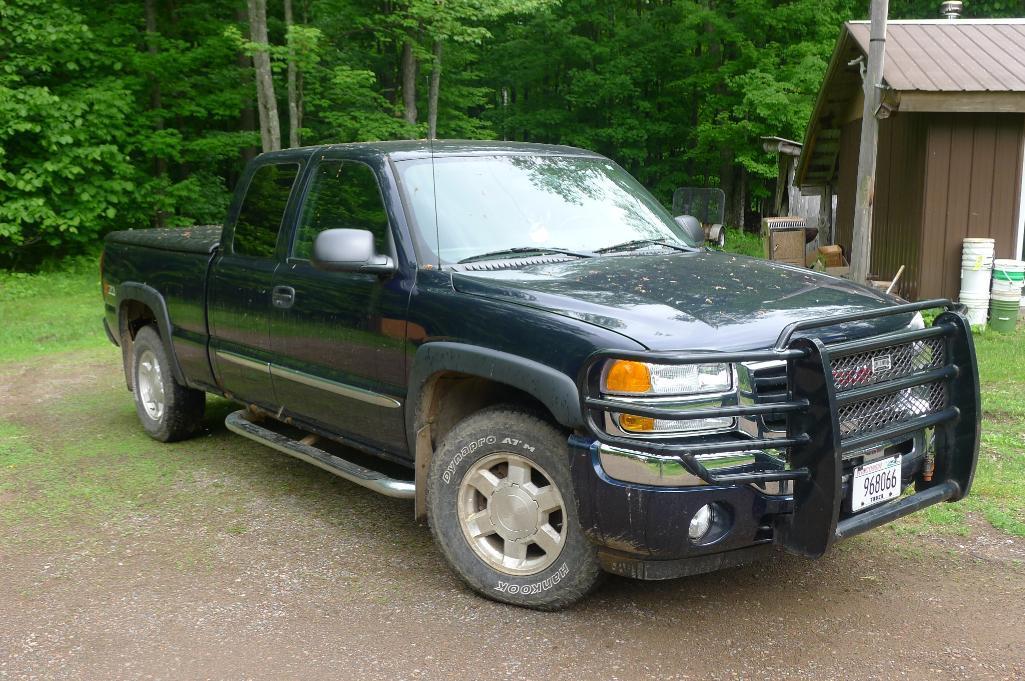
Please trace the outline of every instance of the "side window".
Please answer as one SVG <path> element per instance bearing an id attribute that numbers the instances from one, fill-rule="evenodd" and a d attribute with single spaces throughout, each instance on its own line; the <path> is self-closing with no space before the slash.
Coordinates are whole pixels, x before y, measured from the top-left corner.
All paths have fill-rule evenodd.
<path id="1" fill-rule="evenodd" d="M 270 258 L 274 256 L 277 237 L 291 190 L 299 171 L 299 164 L 273 164 L 260 167 L 253 175 L 247 188 L 233 234 L 232 252 L 236 254 L 265 258 Z"/>
<path id="2" fill-rule="evenodd" d="M 325 161 L 318 166 L 313 176 L 311 186 L 304 203 L 291 255 L 296 258 L 311 259 L 315 237 L 323 230 L 341 228 L 370 230 L 374 235 L 375 247 L 378 253 L 387 253 L 389 249 L 387 214 L 382 201 L 377 180 L 372 170 L 364 164 L 351 161 Z"/>

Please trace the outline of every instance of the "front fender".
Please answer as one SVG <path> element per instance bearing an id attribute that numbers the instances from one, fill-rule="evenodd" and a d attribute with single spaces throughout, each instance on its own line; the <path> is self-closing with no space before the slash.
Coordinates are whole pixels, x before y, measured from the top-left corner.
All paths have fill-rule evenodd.
<path id="1" fill-rule="evenodd" d="M 559 423 L 570 428 L 583 427 L 583 421 L 578 392 L 574 380 L 565 374 L 547 365 L 508 353 L 468 344 L 438 341 L 422 345 L 416 352 L 408 387 L 405 415 L 407 437 L 411 453 L 416 451 L 415 444 L 416 423 L 424 386 L 433 375 L 446 371 L 453 371 L 506 384 L 526 392 L 544 404 Z"/>

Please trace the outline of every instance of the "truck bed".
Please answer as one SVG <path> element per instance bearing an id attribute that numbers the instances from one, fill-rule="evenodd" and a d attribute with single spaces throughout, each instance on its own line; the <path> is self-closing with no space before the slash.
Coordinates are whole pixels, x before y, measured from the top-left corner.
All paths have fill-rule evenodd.
<path id="1" fill-rule="evenodd" d="M 183 381 L 192 387 L 207 389 L 215 383 L 207 356 L 208 329 L 206 319 L 206 290 L 209 265 L 221 237 L 221 225 L 181 228 L 145 229 L 114 232 L 107 235 L 104 249 L 103 272 L 107 324 L 115 335 L 119 335 L 119 313 L 121 298 L 126 293 L 124 285 L 147 288 L 152 294 L 151 307 L 160 299 L 166 307 L 166 323 L 161 323 L 161 333 L 168 334 L 174 352 L 183 372 Z M 160 323 L 161 313 L 154 309 Z"/>
<path id="2" fill-rule="evenodd" d="M 176 252 L 208 254 L 219 245 L 222 229 L 221 225 L 203 225 L 180 228 L 161 228 L 117 231 L 108 234 L 106 238 L 107 242 L 126 244 Z"/>

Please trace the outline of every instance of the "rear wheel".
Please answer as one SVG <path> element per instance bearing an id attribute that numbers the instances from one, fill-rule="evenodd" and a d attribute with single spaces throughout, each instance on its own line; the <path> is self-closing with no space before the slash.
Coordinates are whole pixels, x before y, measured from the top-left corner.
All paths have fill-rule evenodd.
<path id="1" fill-rule="evenodd" d="M 491 408 L 471 415 L 455 426 L 433 457 L 428 482 L 428 517 L 435 539 L 453 570 L 481 596 L 522 606 L 548 610 L 566 607 L 590 591 L 601 576 L 594 546 L 585 537 L 579 525 L 569 470 L 566 436 L 538 417 L 511 408 Z"/>
<path id="2" fill-rule="evenodd" d="M 201 422 L 205 408 L 205 393 L 180 385 L 175 381 L 164 345 L 153 326 L 146 326 L 137 333 L 134 343 L 132 364 L 134 393 L 137 413 L 146 432 L 155 439 L 166 442 L 181 440 L 189 437 L 196 431 Z"/>

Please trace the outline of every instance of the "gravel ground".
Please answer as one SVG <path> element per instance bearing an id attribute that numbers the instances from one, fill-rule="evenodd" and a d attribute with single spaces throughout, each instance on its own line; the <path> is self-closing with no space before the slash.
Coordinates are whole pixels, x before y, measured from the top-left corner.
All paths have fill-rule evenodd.
<path id="1" fill-rule="evenodd" d="M 426 527 L 413 522 L 411 505 L 382 497 L 226 432 L 216 418 L 226 407 L 214 404 L 205 437 L 176 447 L 151 444 L 140 436 L 115 358 L 94 353 L 0 367 L 0 422 L 11 423 L 44 463 L 6 467 L 0 481 L 0 679 L 280 679 L 325 677 L 371 679 L 501 678 L 676 679 L 790 678 L 813 679 L 1025 679 L 1025 546 L 980 523 L 969 537 L 907 537 L 890 526 L 847 542 L 817 562 L 787 556 L 718 573 L 658 583 L 612 578 L 576 608 L 548 615 L 493 603 L 472 595 L 443 565 Z M 125 503 L 114 503 L 88 485 L 114 484 L 132 459 L 79 458 L 58 484 L 39 472 L 49 457 L 72 457 L 76 449 L 105 436 L 112 450 L 176 466 L 155 485 L 124 488 Z M 71 506 L 54 516 L 31 510 L 49 488 L 70 490 Z M 59 418 L 42 414 L 41 405 L 54 405 Z"/>

